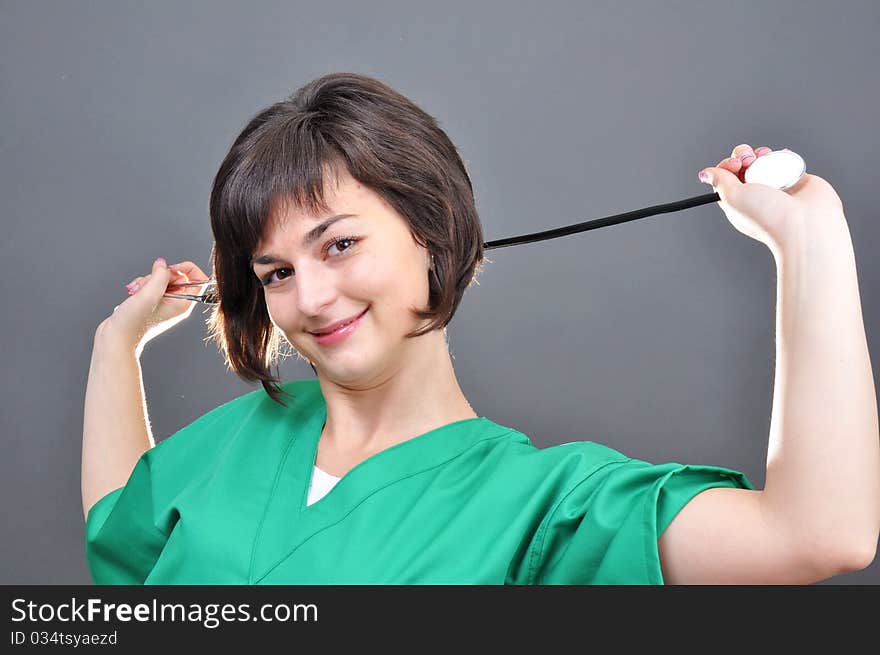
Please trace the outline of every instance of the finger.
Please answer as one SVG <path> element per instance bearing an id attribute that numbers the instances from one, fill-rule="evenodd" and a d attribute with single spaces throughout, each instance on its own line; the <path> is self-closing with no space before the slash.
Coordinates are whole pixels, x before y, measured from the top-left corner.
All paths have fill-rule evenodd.
<path id="1" fill-rule="evenodd" d="M 184 261 L 170 266 L 168 267 L 173 271 L 177 271 L 187 276 L 189 280 L 198 279 L 203 279 L 207 277 L 197 265 L 190 261 Z"/>
<path id="2" fill-rule="evenodd" d="M 135 278 L 126 286 L 129 292 L 129 296 L 133 294 L 140 290 L 149 279 L 150 275 L 145 276 L 140 276 Z"/>
<path id="3" fill-rule="evenodd" d="M 174 283 L 180 285 L 187 285 L 188 289 L 187 293 L 194 293 L 197 288 L 199 293 L 203 293 L 205 289 L 204 283 L 209 281 L 208 277 L 198 266 L 191 262 L 184 262 L 170 267 L 176 270 L 186 271 L 186 275 L 174 280 Z"/>
<path id="4" fill-rule="evenodd" d="M 186 276 L 186 272 L 176 267 L 176 265 L 169 265 L 168 268 L 171 273 L 172 277 L 176 275 L 182 276 Z"/>
<path id="5" fill-rule="evenodd" d="M 712 185 L 720 197 L 721 201 L 726 202 L 744 185 L 738 176 L 725 168 L 720 167 L 708 167 L 701 170 L 699 176 L 700 181 Z"/>
<path id="6" fill-rule="evenodd" d="M 755 156 L 755 152 L 749 144 L 739 144 L 734 148 L 732 152 L 731 157 L 736 158 L 742 160 L 749 157 L 754 158 Z"/>
<path id="7" fill-rule="evenodd" d="M 140 289 L 143 284 L 144 277 L 136 277 L 129 283 L 126 286 L 130 295 L 136 292 Z"/>
<path id="8" fill-rule="evenodd" d="M 764 155 L 770 152 L 773 152 L 771 148 L 766 146 L 762 146 L 755 149 L 755 153 L 757 157 L 763 156 Z"/>
<path id="9" fill-rule="evenodd" d="M 721 160 L 716 166 L 730 171 L 731 173 L 738 174 L 742 167 L 742 162 L 740 159 L 733 157 Z"/>
<path id="10" fill-rule="evenodd" d="M 189 277 L 184 271 L 176 269 L 169 265 L 169 269 L 171 276 L 171 284 L 178 284 L 185 283 L 190 281 Z"/>
<path id="11" fill-rule="evenodd" d="M 150 275 L 146 276 L 140 288 L 143 291 L 147 291 L 149 296 L 154 296 L 158 299 L 165 291 L 169 283 L 172 276 L 171 272 L 168 268 L 165 258 L 157 258 L 153 263 Z"/>

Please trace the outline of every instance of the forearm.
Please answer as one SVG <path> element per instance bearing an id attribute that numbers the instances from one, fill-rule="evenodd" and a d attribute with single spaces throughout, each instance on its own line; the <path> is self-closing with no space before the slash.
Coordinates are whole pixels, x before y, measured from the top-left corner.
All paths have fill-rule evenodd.
<path id="1" fill-rule="evenodd" d="M 791 236 L 781 250 L 773 252 L 777 262 L 776 368 L 764 501 L 774 520 L 782 522 L 793 539 L 822 558 L 836 552 L 842 560 L 859 561 L 876 546 L 880 519 L 880 436 L 875 389 L 861 310 L 855 260 L 847 223 L 841 211 L 838 215 L 807 218 L 793 222 Z"/>
<path id="2" fill-rule="evenodd" d="M 84 517 L 95 502 L 111 491 L 125 485 L 139 457 L 154 445 L 149 426 L 143 389 L 140 365 L 134 349 L 106 335 L 102 337 L 99 330 L 95 337 L 85 397 L 82 460 L 82 496 Z"/>

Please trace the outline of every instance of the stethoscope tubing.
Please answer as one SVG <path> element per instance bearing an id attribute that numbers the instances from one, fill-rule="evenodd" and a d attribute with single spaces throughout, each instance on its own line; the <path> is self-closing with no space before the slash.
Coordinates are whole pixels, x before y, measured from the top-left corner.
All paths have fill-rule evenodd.
<path id="1" fill-rule="evenodd" d="M 539 232 L 516 236 L 486 242 L 482 245 L 484 250 L 499 248 L 556 238 L 608 226 L 622 223 L 663 213 L 675 212 L 698 206 L 720 201 L 720 195 L 716 192 L 684 199 L 680 201 L 647 207 L 629 212 L 618 214 Z"/>

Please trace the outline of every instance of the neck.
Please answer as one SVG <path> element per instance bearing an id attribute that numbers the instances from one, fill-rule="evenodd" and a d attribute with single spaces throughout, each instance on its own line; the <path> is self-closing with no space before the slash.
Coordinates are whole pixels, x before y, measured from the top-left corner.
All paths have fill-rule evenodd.
<path id="1" fill-rule="evenodd" d="M 436 330 L 411 340 L 411 347 L 402 364 L 385 373 L 380 378 L 355 388 L 331 381 L 319 374 L 319 382 L 327 407 L 327 418 L 321 437 L 324 446 L 338 452 L 355 453 L 376 452 L 449 423 L 478 416 L 465 397 L 456 379 L 444 330 Z"/>

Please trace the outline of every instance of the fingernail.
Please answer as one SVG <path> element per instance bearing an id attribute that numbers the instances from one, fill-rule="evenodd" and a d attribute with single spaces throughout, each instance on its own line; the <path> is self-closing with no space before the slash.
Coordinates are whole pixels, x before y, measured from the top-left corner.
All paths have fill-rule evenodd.
<path id="1" fill-rule="evenodd" d="M 160 263 L 163 267 L 167 267 L 167 262 L 164 258 L 160 257 L 158 258 L 157 258 L 156 262 Z"/>
<path id="2" fill-rule="evenodd" d="M 135 283 L 131 285 L 130 289 L 129 289 L 131 293 L 135 293 L 136 292 L 140 289 L 140 285 L 137 283 Z"/>
<path id="3" fill-rule="evenodd" d="M 699 171 L 698 176 L 699 179 L 702 183 L 711 184 L 711 179 L 708 173 L 704 169 Z"/>
<path id="4" fill-rule="evenodd" d="M 744 153 L 746 154 L 742 155 L 741 160 L 744 163 L 748 163 L 755 158 L 755 155 L 751 153 Z"/>

